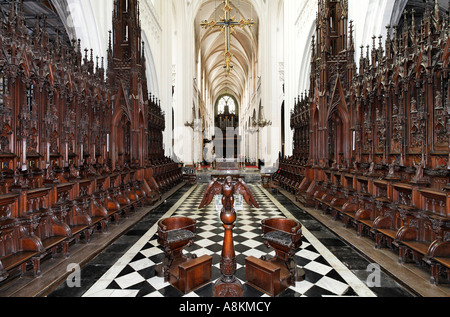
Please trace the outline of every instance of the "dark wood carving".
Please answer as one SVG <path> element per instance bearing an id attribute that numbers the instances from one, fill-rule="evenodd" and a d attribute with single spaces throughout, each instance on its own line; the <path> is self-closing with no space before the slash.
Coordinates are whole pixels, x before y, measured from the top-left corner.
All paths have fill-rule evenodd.
<path id="1" fill-rule="evenodd" d="M 302 228 L 301 224 L 293 220 L 281 218 L 275 218 L 271 219 L 262 220 L 262 226 L 263 238 L 266 245 L 274 250 L 277 255 L 271 259 L 266 259 L 266 257 L 262 257 L 262 260 L 273 264 L 280 269 L 279 278 L 278 282 L 280 285 L 278 290 L 278 294 L 289 286 L 294 286 L 296 282 L 304 280 L 305 274 L 303 269 L 298 268 L 294 260 L 294 255 L 299 249 L 302 243 Z M 276 296 L 277 294 L 271 294 Z"/>
<path id="2" fill-rule="evenodd" d="M 164 219 L 158 222 L 158 241 L 164 249 L 166 256 L 162 264 L 159 264 L 156 269 L 158 276 L 163 277 L 168 282 L 184 294 L 191 292 L 207 283 L 211 280 L 212 270 L 212 256 L 203 256 L 198 259 L 195 255 L 191 257 L 183 255 L 183 250 L 187 247 L 192 245 L 196 236 L 196 227 L 197 223 L 195 220 L 185 217 L 173 217 Z"/>
<path id="3" fill-rule="evenodd" d="M 13 0 L 0 28 L 0 228 L 0 278 L 6 281 L 17 275 L 40 275 L 40 262 L 55 256 L 70 256 L 70 247 L 79 242 L 89 243 L 96 232 L 104 232 L 110 224 L 120 225 L 120 218 L 142 206 L 156 203 L 162 194 L 182 182 L 181 167 L 165 156 L 161 137 L 165 127 L 165 116 L 159 100 L 147 91 L 145 52 L 141 37 L 138 5 L 136 0 L 114 0 L 113 29 L 110 36 L 106 61 L 93 56 L 92 50 L 82 48 L 80 41 L 65 42 L 61 33 L 49 37 L 45 18 L 37 17 L 35 25 L 26 25 L 23 2 Z M 158 185 L 155 176 L 161 181 Z"/>
<path id="4" fill-rule="evenodd" d="M 232 178 L 229 176 L 223 184 L 214 180 L 208 185 L 199 209 L 209 205 L 213 200 L 216 195 L 222 195 L 222 209 L 220 214 L 220 218 L 225 229 L 225 234 L 222 251 L 220 266 L 222 274 L 221 278 L 214 284 L 214 297 L 241 297 L 243 293 L 242 285 L 235 276 L 236 268 L 236 262 L 233 238 L 233 230 L 237 216 L 234 207 L 234 195 L 239 194 L 243 196 L 245 201 L 252 207 L 260 208 L 250 190 L 245 183 L 241 180 L 233 184 Z"/>
<path id="5" fill-rule="evenodd" d="M 450 150 L 450 104 L 449 69 L 450 53 L 450 21 L 448 12 L 442 11 L 438 5 L 425 4 L 425 9 L 419 18 L 415 12 L 404 13 L 400 26 L 387 26 L 387 36 L 383 44 L 382 38 L 372 37 L 372 45 L 362 47 L 358 66 L 355 60 L 354 27 L 349 21 L 347 2 L 319 1 L 316 34 L 312 39 L 310 89 L 297 99 L 291 118 L 291 126 L 294 130 L 294 149 L 292 157 L 280 157 L 280 170 L 273 177 L 285 189 L 296 195 L 297 200 L 306 206 L 319 208 L 349 227 L 354 227 L 359 235 L 367 235 L 375 239 L 377 248 L 388 247 L 399 254 L 400 262 L 427 263 L 432 269 L 431 281 L 436 284 L 448 280 L 450 254 L 447 246 L 450 214 Z M 299 177 L 303 177 L 302 185 L 297 187 Z"/>

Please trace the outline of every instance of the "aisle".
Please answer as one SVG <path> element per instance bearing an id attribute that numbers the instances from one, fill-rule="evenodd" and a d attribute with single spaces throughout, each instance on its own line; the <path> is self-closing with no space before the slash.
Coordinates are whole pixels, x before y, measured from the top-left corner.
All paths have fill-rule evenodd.
<path id="1" fill-rule="evenodd" d="M 163 253 L 157 242 L 156 225 L 144 234 L 141 239 L 98 280 L 82 297 L 180 297 L 184 295 L 155 275 L 155 266 L 162 261 Z M 359 296 L 370 297 L 375 295 L 312 235 L 305 227 L 302 247 L 295 257 L 296 263 L 306 271 L 306 279 L 283 292 L 279 297 L 297 297 L 304 296 L 309 297 L 332 296 Z M 193 246 L 189 247 L 186 252 L 201 256 L 205 254 L 213 256 L 213 275 L 212 282 L 192 293 L 185 297 L 211 297 L 213 293 L 212 285 L 215 280 L 220 277 L 220 270 L 219 266 L 223 235 L 223 229 L 218 218 L 218 213 L 212 205 L 203 210 L 197 210 L 205 189 L 204 184 L 192 188 L 181 197 L 163 217 L 176 216 L 188 216 L 198 221 L 197 237 Z M 234 235 L 235 247 L 238 266 L 236 274 L 243 284 L 245 297 L 267 296 L 245 283 L 245 258 L 251 256 L 274 255 L 262 242 L 260 223 L 262 219 L 287 216 L 288 211 L 260 186 L 250 185 L 253 192 L 260 205 L 259 209 L 251 210 L 246 205 L 243 211 L 238 213 L 238 219 Z"/>

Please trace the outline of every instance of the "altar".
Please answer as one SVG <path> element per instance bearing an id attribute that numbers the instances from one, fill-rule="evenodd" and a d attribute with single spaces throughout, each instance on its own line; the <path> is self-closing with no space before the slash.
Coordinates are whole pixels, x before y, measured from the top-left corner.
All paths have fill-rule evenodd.
<path id="1" fill-rule="evenodd" d="M 200 169 L 196 171 L 197 181 L 199 183 L 208 183 L 215 179 L 219 180 L 223 180 L 227 177 L 230 176 L 234 181 L 240 179 L 244 180 L 247 183 L 261 183 L 262 178 L 260 170 L 253 168 L 238 168 L 226 170 L 214 169 L 207 168 L 209 169 Z"/>
<path id="2" fill-rule="evenodd" d="M 237 159 L 229 158 L 224 158 L 220 159 L 216 159 L 216 169 L 221 171 L 226 170 L 238 170 L 239 168 L 239 163 Z"/>

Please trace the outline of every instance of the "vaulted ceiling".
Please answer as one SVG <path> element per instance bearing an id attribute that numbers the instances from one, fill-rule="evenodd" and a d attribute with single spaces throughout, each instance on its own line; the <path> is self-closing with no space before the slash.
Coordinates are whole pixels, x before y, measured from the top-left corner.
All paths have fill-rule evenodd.
<path id="1" fill-rule="evenodd" d="M 414 9 L 415 14 L 416 22 L 419 23 L 421 18 L 424 14 L 426 7 L 433 13 L 436 4 L 435 0 L 396 0 L 396 6 L 394 6 L 394 12 L 391 19 L 391 25 L 397 25 L 401 27 L 404 21 L 404 16 L 403 14 L 406 9 L 408 22 L 409 24 L 411 20 L 411 13 Z M 441 14 L 446 14 L 449 9 L 449 0 L 437 0 L 437 3 L 440 10 Z"/>
<path id="2" fill-rule="evenodd" d="M 23 7 L 25 23 L 31 33 L 33 33 L 38 17 L 42 28 L 44 25 L 44 19 L 50 39 L 52 39 L 56 36 L 56 32 L 58 32 L 60 37 L 70 46 L 70 39 L 75 38 L 75 33 L 73 30 L 69 30 L 70 34 L 68 34 L 66 24 L 67 16 L 59 16 L 65 10 L 60 10 L 62 6 L 67 6 L 66 1 L 57 1 L 55 6 L 55 1 L 45 0 L 21 0 Z M 10 13 L 10 9 L 12 1 L 10 0 L 0 1 L 0 13 L 3 20 L 7 19 Z M 15 3 L 20 3 L 16 0 Z"/>
<path id="3" fill-rule="evenodd" d="M 256 26 L 242 28 L 236 27 L 231 38 L 231 52 L 233 56 L 232 62 L 233 68 L 229 74 L 224 70 L 225 36 L 220 27 L 204 29 L 200 27 L 201 22 L 205 20 L 211 21 L 212 20 L 219 21 L 224 15 L 223 7 L 224 7 L 223 1 L 209 0 L 204 3 L 199 10 L 195 21 L 196 43 L 196 47 L 200 64 L 205 73 L 205 77 L 213 100 L 214 101 L 222 94 L 227 92 L 235 95 L 238 100 L 241 100 L 247 81 L 252 75 L 252 66 L 254 63 L 257 55 L 258 31 L 258 18 L 250 2 L 245 0 L 235 0 L 230 2 L 233 8 L 232 15 L 236 21 L 241 20 L 241 17 L 248 19 L 252 18 L 256 22 Z"/>

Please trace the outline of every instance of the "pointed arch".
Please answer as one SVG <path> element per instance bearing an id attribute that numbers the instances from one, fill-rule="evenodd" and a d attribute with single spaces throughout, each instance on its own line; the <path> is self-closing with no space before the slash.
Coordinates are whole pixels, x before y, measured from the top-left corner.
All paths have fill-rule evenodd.
<path id="1" fill-rule="evenodd" d="M 351 158 L 351 149 L 350 116 L 340 80 L 338 76 L 334 89 L 327 115 L 327 122 L 328 136 L 327 134 L 328 157 L 330 161 L 335 161 L 339 164 L 343 164 L 345 161 L 350 162 Z"/>
<path id="2" fill-rule="evenodd" d="M 130 154 L 131 156 L 130 141 L 126 138 L 130 136 L 132 123 L 131 114 L 127 112 L 128 106 L 128 99 L 121 83 L 120 83 L 118 92 L 116 98 L 112 120 L 111 138 L 112 158 L 112 163 L 113 169 L 117 167 L 116 164 L 122 165 L 126 162 L 131 159 Z"/>

